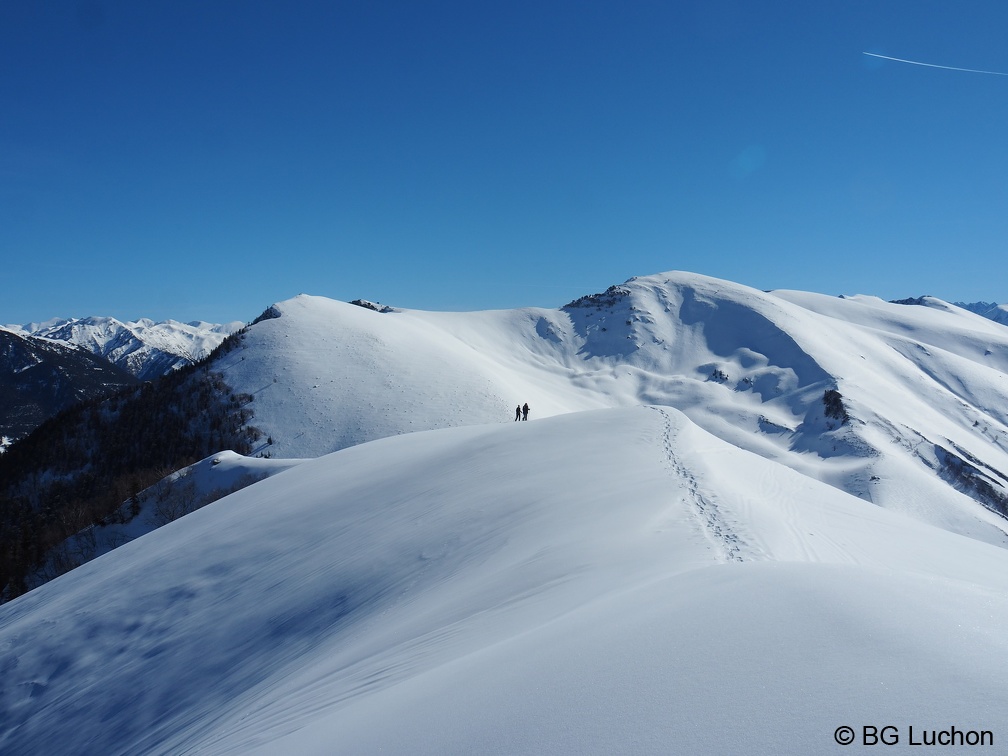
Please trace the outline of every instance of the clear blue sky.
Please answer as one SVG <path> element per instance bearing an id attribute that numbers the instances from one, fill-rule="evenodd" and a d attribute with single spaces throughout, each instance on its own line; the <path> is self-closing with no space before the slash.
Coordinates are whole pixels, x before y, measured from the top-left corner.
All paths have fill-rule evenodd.
<path id="1" fill-rule="evenodd" d="M 0 324 L 95 314 L 124 318 L 250 320 L 271 303 L 305 292 L 346 300 L 362 297 L 398 306 L 445 310 L 556 306 L 630 277 L 679 268 L 759 287 L 895 297 L 931 294 L 950 300 L 1008 301 L 1005 271 L 1008 219 L 1008 77 L 922 67 L 864 56 L 864 51 L 941 65 L 1008 72 L 1008 2 L 866 0 L 749 2 L 740 0 L 570 2 L 182 0 L 0 1 Z"/>

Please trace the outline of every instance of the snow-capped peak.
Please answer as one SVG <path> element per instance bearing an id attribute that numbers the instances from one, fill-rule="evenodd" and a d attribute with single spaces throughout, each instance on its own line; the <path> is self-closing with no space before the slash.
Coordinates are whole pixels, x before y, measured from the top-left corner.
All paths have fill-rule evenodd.
<path id="1" fill-rule="evenodd" d="M 198 321 L 186 324 L 174 320 L 156 321 L 146 318 L 124 322 L 111 317 L 92 316 L 84 318 L 54 319 L 48 321 L 8 327 L 15 332 L 77 345 L 125 369 L 142 380 L 153 378 L 205 357 L 229 335 L 244 325 L 239 321 L 223 324 L 215 324 Z"/>

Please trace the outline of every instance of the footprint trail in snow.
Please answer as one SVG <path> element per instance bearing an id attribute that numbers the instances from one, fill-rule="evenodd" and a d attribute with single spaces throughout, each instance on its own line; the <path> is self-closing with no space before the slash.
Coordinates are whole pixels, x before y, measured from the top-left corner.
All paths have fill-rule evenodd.
<path id="1" fill-rule="evenodd" d="M 650 407 L 661 415 L 663 422 L 662 443 L 665 467 L 669 470 L 670 474 L 684 482 L 688 495 L 687 500 L 703 533 L 711 543 L 719 561 L 724 562 L 740 562 L 754 560 L 757 556 L 738 532 L 737 528 L 729 524 L 717 503 L 702 492 L 697 478 L 687 467 L 675 453 L 673 439 L 675 432 L 672 420 L 668 412 L 660 407 Z"/>

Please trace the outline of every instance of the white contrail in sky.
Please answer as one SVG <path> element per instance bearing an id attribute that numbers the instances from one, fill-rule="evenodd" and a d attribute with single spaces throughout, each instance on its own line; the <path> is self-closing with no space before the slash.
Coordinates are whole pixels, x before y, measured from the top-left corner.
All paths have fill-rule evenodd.
<path id="1" fill-rule="evenodd" d="M 863 54 L 872 57 L 915 65 L 957 71 L 985 74 L 1003 76 L 1008 76 L 1008 73 L 1002 72 L 972 69 L 948 66 L 934 64 L 897 58 L 868 52 L 863 52 Z"/>

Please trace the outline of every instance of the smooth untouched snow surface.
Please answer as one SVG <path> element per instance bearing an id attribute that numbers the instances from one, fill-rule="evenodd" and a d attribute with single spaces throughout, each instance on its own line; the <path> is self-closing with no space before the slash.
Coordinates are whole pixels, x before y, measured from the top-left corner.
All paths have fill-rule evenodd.
<path id="1" fill-rule="evenodd" d="M 571 414 L 533 422 L 431 431 L 375 441 L 312 460 L 220 500 L 0 607 L 0 751 L 7 753 L 496 753 L 582 753 L 801 754 L 833 752 L 836 727 L 891 724 L 906 727 L 990 729 L 1000 741 L 1008 731 L 1008 552 L 895 514 L 723 441 L 670 408 L 640 407 Z"/>

